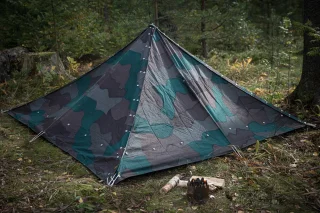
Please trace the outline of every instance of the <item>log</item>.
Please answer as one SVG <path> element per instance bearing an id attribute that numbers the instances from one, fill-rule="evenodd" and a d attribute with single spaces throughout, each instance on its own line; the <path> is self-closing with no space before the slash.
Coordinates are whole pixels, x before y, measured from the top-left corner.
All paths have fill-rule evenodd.
<path id="1" fill-rule="evenodd" d="M 198 179 L 205 178 L 203 179 L 207 180 L 207 182 L 209 186 L 212 185 L 216 187 L 224 188 L 225 186 L 225 180 L 223 179 L 211 177 L 194 176 L 193 176 L 189 179 L 192 180 L 190 179 L 195 179 L 200 178 Z"/>
<path id="2" fill-rule="evenodd" d="M 170 180 L 169 181 L 166 185 L 161 188 L 160 191 L 161 194 L 165 194 L 167 193 L 173 188 L 178 185 L 179 182 L 181 177 L 183 177 L 179 174 L 176 175 Z"/>

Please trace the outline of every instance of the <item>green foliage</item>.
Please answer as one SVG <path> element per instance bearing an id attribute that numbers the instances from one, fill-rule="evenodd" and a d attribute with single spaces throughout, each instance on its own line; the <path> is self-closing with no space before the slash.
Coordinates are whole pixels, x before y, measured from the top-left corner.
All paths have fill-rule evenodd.
<path id="1" fill-rule="evenodd" d="M 56 1 L 32 0 L 5 0 L 0 3 L 0 7 L 4 9 L 0 16 L 1 32 L 0 37 L 2 48 L 6 48 L 21 45 L 35 51 L 57 50 L 64 56 L 69 56 L 76 59 L 86 55 L 110 56 L 129 42 L 143 29 L 154 20 L 154 2 L 149 0 L 140 0 L 128 1 L 122 0 L 114 1 L 108 0 L 104 1 L 100 0 L 87 1 L 83 0 Z M 251 57 L 254 63 L 258 60 L 268 60 L 272 63 L 287 57 L 284 53 L 288 53 L 288 39 L 290 36 L 290 47 L 292 53 L 295 48 L 299 35 L 292 36 L 293 32 L 291 25 L 291 19 L 295 21 L 299 20 L 300 3 L 293 3 L 287 0 L 281 2 L 273 0 L 264 2 L 253 0 L 241 2 L 233 0 L 204 1 L 204 9 L 200 8 L 203 1 L 163 0 L 158 2 L 159 20 L 159 27 L 179 43 L 194 54 L 200 55 L 202 51 L 201 41 L 205 40 L 210 56 L 222 51 L 245 52 L 251 54 L 243 57 Z M 271 56 L 270 52 L 276 52 L 279 54 Z M 300 43 L 297 48 L 301 48 Z M 201 24 L 205 25 L 203 29 Z"/>
<path id="2" fill-rule="evenodd" d="M 77 73 L 79 68 L 80 64 L 76 62 L 73 58 L 69 57 L 67 57 L 69 67 L 69 71 L 73 73 Z"/>
<path id="3" fill-rule="evenodd" d="M 66 2 L 61 0 L 55 1 L 36 0 L 16 1 L 5 0 L 1 3 L 4 9 L 4 13 L 0 17 L 0 22 L 3 26 L 3 33 L 0 34 L 0 38 L 3 42 L 3 47 L 10 47 L 20 45 L 36 51 L 40 51 L 55 50 L 73 57 L 79 57 L 86 54 L 98 54 L 105 55 L 106 39 L 106 35 L 103 31 L 103 21 L 98 13 L 87 8 L 87 1 L 82 0 L 78 1 L 68 1 Z"/>
<path id="4" fill-rule="evenodd" d="M 315 44 L 314 45 L 310 50 L 307 55 L 314 56 L 320 55 L 320 29 L 318 28 L 313 28 L 311 22 L 307 22 L 305 26 L 305 29 L 310 37 L 311 37 L 311 43 Z"/>
<path id="5" fill-rule="evenodd" d="M 86 54 L 95 54 L 103 56 L 107 54 L 106 49 L 106 40 L 107 34 L 100 28 L 103 28 L 103 23 L 100 18 L 99 13 L 91 12 L 85 15 L 86 11 L 82 10 L 71 19 L 64 23 L 70 27 L 62 29 L 59 33 L 60 51 L 69 56 L 76 58 L 78 58 Z"/>

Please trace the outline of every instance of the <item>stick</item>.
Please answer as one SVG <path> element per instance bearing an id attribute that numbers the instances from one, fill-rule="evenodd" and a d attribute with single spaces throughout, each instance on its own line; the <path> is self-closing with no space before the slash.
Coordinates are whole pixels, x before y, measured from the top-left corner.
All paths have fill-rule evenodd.
<path id="1" fill-rule="evenodd" d="M 179 174 L 176 175 L 164 186 L 160 189 L 160 193 L 162 194 L 166 194 L 168 192 L 178 184 L 180 179 L 182 176 Z"/>

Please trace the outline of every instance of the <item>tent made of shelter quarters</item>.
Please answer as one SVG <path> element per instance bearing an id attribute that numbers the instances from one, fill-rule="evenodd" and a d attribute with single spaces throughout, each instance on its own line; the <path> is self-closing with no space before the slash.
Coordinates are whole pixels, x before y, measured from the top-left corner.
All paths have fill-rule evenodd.
<path id="1" fill-rule="evenodd" d="M 133 41 L 102 64 L 69 84 L 43 97 L 22 106 L 9 110 L 8 114 L 38 133 L 34 139 L 41 136 L 49 141 L 78 160 L 109 185 L 115 184 L 129 177 L 187 164 L 230 153 L 236 148 L 244 148 L 258 141 L 301 128 L 307 125 L 296 118 L 261 99 L 225 77 L 185 50 L 165 35 L 155 25 L 150 25 Z"/>

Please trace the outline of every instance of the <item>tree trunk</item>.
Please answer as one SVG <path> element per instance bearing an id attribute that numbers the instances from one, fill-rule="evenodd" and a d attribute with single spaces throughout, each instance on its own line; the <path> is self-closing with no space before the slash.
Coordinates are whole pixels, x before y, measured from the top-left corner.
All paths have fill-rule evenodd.
<path id="1" fill-rule="evenodd" d="M 319 44 L 319 42 L 312 42 L 313 38 L 309 35 L 309 31 L 306 29 L 304 33 L 304 39 L 303 62 L 303 67 L 301 79 L 297 87 L 293 93 L 289 97 L 290 100 L 293 101 L 298 99 L 302 101 L 303 103 L 311 105 L 315 105 L 320 104 L 320 55 L 312 56 L 308 55 L 311 49 L 312 48 Z M 312 24 L 312 28 L 320 28 L 320 0 L 304 0 L 304 21 L 305 25 L 309 20 Z"/>
<path id="2" fill-rule="evenodd" d="M 55 9 L 53 0 L 51 0 L 51 7 L 53 18 L 53 22 L 55 37 L 56 46 L 55 48 L 56 52 L 60 53 L 60 46 L 58 37 L 58 33 L 56 25 Z"/>
<path id="3" fill-rule="evenodd" d="M 154 4 L 155 14 L 154 19 L 155 17 L 155 24 L 158 28 L 159 27 L 159 23 L 158 12 L 158 0 L 154 0 Z"/>
<path id="4" fill-rule="evenodd" d="M 207 46 L 207 42 L 205 36 L 205 29 L 206 25 L 205 27 L 204 17 L 202 17 L 201 26 L 201 31 L 203 39 L 202 37 L 201 41 L 202 51 L 202 56 L 205 58 L 209 57 L 208 56 Z M 201 11 L 204 11 L 205 9 L 205 0 L 201 0 Z"/>

